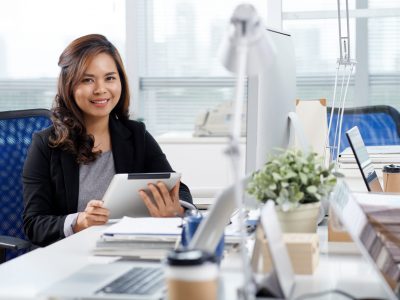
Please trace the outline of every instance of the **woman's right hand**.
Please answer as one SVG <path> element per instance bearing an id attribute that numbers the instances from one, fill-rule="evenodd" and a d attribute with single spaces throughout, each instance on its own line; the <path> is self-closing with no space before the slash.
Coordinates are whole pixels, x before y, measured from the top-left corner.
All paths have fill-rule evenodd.
<path id="1" fill-rule="evenodd" d="M 84 211 L 78 214 L 77 221 L 73 229 L 75 233 L 94 225 L 102 225 L 108 222 L 109 216 L 109 210 L 103 206 L 103 201 L 99 200 L 90 200 L 87 205 Z"/>

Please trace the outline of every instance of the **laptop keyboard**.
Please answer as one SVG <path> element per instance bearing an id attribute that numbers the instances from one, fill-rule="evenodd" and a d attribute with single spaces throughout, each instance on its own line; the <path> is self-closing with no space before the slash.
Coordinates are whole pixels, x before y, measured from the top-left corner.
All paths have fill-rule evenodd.
<path id="1" fill-rule="evenodd" d="M 140 267 L 134 267 L 134 268 L 116 279 L 98 291 L 97 293 L 112 294 L 144 295 L 151 295 L 161 288 L 160 287 L 165 285 L 164 280 L 164 276 L 162 268 Z"/>

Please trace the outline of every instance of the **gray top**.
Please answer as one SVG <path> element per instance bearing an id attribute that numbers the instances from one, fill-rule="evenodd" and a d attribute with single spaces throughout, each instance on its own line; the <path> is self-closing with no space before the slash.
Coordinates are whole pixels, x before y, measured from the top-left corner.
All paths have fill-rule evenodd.
<path id="1" fill-rule="evenodd" d="M 78 206 L 77 211 L 79 212 L 84 211 L 88 202 L 93 199 L 98 200 L 102 199 L 115 173 L 114 162 L 111 150 L 103 153 L 93 162 L 87 165 L 80 165 L 79 176 L 79 191 Z"/>
<path id="2" fill-rule="evenodd" d="M 84 211 L 87 205 L 90 200 L 101 200 L 109 185 L 115 173 L 114 160 L 113 161 L 112 151 L 108 151 L 103 153 L 93 162 L 87 165 L 80 165 L 79 174 L 79 191 L 77 212 L 81 212 Z M 64 233 L 66 237 L 73 234 L 72 227 L 75 225 L 78 213 L 74 213 L 67 216 L 64 223 Z"/>

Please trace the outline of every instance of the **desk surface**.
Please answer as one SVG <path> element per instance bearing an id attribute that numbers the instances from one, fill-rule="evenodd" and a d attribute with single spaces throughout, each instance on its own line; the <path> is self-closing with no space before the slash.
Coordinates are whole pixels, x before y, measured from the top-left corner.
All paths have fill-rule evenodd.
<path id="1" fill-rule="evenodd" d="M 85 265 L 91 263 L 107 263 L 107 260 L 100 257 L 94 257 L 90 253 L 104 226 L 97 226 L 85 230 L 45 248 L 38 249 L 11 261 L 0 265 L 0 299 L 40 299 L 37 295 L 44 289 L 63 278 L 73 273 Z M 321 254 L 318 268 L 312 276 L 302 275 L 296 276 L 295 296 L 307 293 L 322 291 L 337 288 L 348 292 L 357 297 L 374 297 L 385 298 L 385 292 L 375 271 L 358 255 L 348 255 L 329 253 L 329 246 L 327 242 L 327 236 L 326 227 L 319 228 Z M 225 299 L 236 299 L 236 290 L 242 279 L 241 265 L 237 253 L 230 253 L 223 262 L 221 268 L 225 291 L 224 293 Z M 334 294 L 321 299 L 346 299 Z"/>

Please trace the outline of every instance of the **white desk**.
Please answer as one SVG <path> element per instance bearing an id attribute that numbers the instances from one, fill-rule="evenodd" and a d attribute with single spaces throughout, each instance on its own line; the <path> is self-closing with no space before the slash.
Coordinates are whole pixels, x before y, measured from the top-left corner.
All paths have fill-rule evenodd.
<path id="1" fill-rule="evenodd" d="M 89 252 L 94 248 L 95 242 L 104 226 L 90 228 L 45 248 L 36 250 L 4 264 L 0 265 L 0 299 L 40 299 L 37 295 L 44 289 L 63 278 L 73 273 L 86 264 L 93 263 L 96 259 Z M 341 255 L 328 253 L 326 226 L 319 229 L 321 254 L 319 266 L 312 276 L 301 275 L 296 277 L 298 284 L 295 295 L 326 290 L 336 288 L 344 290 L 357 297 L 374 297 L 385 298 L 385 292 L 374 270 L 365 262 L 361 256 L 353 255 Z M 241 268 L 237 254 L 231 253 L 222 264 L 222 275 L 225 291 L 225 299 L 236 299 L 236 287 L 240 285 L 242 278 Z M 318 299 L 345 299 L 336 294 Z"/>

